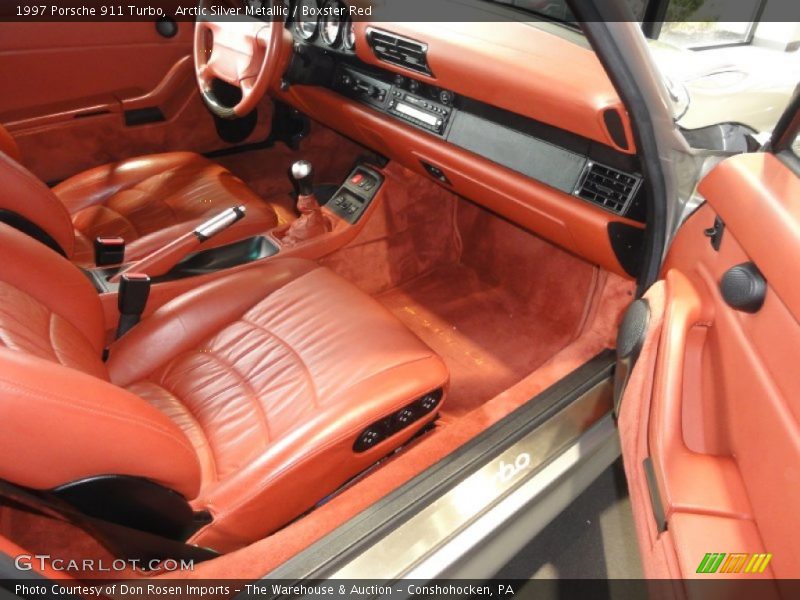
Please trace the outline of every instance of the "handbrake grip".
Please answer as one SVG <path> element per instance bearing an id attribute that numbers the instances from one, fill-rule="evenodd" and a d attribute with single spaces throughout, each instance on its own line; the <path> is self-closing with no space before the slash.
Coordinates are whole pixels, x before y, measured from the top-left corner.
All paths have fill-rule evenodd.
<path id="1" fill-rule="evenodd" d="M 243 204 L 239 206 L 230 208 L 223 211 L 221 213 L 202 223 L 193 231 L 194 235 L 199 239 L 201 243 L 213 237 L 229 227 L 246 216 L 246 208 Z"/>

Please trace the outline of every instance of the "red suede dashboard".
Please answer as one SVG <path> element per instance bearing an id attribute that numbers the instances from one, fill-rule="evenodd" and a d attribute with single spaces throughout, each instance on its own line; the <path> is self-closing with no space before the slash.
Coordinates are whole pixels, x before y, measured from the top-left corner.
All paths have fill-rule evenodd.
<path id="1" fill-rule="evenodd" d="M 527 23 L 517 22 L 416 23 L 356 22 L 356 56 L 363 64 L 412 77 L 448 89 L 458 94 L 585 138 L 623 156 L 635 154 L 629 119 L 620 100 L 594 53 L 583 45 Z M 313 118 L 421 174 L 427 174 L 420 161 L 436 165 L 447 173 L 451 189 L 597 265 L 628 278 L 612 246 L 608 228 L 611 223 L 621 223 L 641 229 L 643 224 L 612 213 L 464 149 L 327 88 L 315 85 L 292 85 L 286 90 L 274 90 L 274 95 Z M 428 46 L 428 62 L 434 76 L 428 77 L 378 59 L 367 42 L 367 28 L 371 26 L 422 42 Z M 603 120 L 604 110 L 615 109 L 621 117 L 627 149 L 615 143 Z"/>

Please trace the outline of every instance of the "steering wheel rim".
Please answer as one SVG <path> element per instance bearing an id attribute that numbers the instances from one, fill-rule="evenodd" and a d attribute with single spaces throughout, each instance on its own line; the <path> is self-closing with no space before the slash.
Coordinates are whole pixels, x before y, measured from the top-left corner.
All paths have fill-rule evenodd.
<path id="1" fill-rule="evenodd" d="M 266 91 L 275 74 L 278 63 L 278 55 L 283 33 L 282 20 L 265 21 L 244 17 L 228 18 L 217 16 L 208 18 L 201 16 L 208 1 L 200 0 L 198 14 L 195 24 L 193 50 L 196 80 L 203 100 L 211 111 L 220 118 L 233 119 L 247 115 L 254 110 Z M 213 79 L 219 79 L 240 88 L 242 99 L 233 107 L 226 106 L 220 102 L 213 89 Z"/>

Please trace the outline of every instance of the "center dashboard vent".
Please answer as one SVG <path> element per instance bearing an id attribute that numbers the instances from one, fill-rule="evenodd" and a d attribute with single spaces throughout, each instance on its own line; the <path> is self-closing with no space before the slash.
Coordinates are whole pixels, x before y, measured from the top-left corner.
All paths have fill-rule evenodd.
<path id="1" fill-rule="evenodd" d="M 404 67 L 410 70 L 432 76 L 432 73 L 427 62 L 428 45 L 384 31 L 369 27 L 367 31 L 367 39 L 375 55 L 379 60 Z"/>
<path id="2" fill-rule="evenodd" d="M 574 195 L 612 211 L 623 216 L 637 192 L 642 180 L 639 176 L 626 173 L 604 165 L 588 161 L 574 191 Z"/>

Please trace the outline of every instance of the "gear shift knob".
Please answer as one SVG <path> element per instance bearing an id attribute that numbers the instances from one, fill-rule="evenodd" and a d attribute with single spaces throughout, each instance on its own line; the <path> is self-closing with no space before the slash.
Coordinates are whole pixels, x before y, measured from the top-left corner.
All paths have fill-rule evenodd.
<path id="1" fill-rule="evenodd" d="M 310 162 L 305 160 L 300 160 L 293 163 L 291 167 L 291 175 L 297 186 L 299 195 L 302 196 L 309 196 L 313 195 L 313 168 Z"/>

